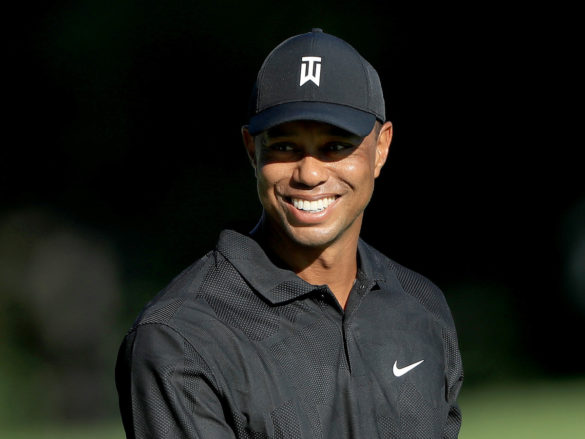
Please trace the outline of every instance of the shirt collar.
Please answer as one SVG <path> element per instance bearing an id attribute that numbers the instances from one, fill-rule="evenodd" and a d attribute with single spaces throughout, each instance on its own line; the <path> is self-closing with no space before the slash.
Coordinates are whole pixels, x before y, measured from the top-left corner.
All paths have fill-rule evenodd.
<path id="1" fill-rule="evenodd" d="M 321 285 L 312 285 L 302 279 L 291 270 L 279 267 L 272 262 L 258 242 L 251 237 L 232 230 L 224 230 L 220 234 L 216 249 L 228 260 L 250 285 L 272 304 L 278 304 L 294 300 L 310 293 L 323 290 L 327 286 Z M 384 280 L 384 267 L 381 255 L 360 239 L 358 246 L 358 252 L 361 270 L 367 279 L 374 284 Z"/>
<path id="2" fill-rule="evenodd" d="M 385 281 L 388 268 L 387 259 L 382 254 L 375 250 L 361 239 L 358 240 L 358 254 L 360 267 L 368 280 L 377 282 L 380 281 Z"/>

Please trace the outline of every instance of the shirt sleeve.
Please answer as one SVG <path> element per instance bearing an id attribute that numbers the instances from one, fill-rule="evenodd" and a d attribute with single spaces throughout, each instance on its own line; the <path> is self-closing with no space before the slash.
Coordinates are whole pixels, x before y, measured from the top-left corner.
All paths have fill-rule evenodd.
<path id="1" fill-rule="evenodd" d="M 446 424 L 445 425 L 443 436 L 443 439 L 454 439 L 458 438 L 462 420 L 461 412 L 458 405 L 455 402 L 450 408 Z"/>
<path id="2" fill-rule="evenodd" d="M 455 439 L 458 437 L 462 421 L 462 415 L 457 401 L 463 381 L 463 367 L 455 329 L 448 329 L 443 331 L 443 339 L 445 350 L 445 359 L 447 367 L 446 380 L 447 378 L 447 400 L 450 405 L 448 416 L 443 433 L 443 439 Z"/>
<path id="3" fill-rule="evenodd" d="M 236 438 L 225 417 L 213 374 L 203 359 L 187 341 L 171 327 L 159 324 L 143 324 L 132 330 L 125 338 L 120 348 L 116 366 L 116 382 L 123 425 L 128 439 L 165 438 L 215 438 L 219 439 Z"/>

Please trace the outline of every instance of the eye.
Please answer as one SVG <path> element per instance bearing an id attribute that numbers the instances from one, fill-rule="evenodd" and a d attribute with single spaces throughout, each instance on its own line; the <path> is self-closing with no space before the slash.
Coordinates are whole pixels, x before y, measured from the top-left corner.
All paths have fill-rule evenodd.
<path id="1" fill-rule="evenodd" d="M 340 142 L 331 142 L 333 143 L 328 143 L 325 147 L 326 150 L 330 152 L 340 152 L 354 147 L 354 145 L 348 143 Z"/>
<path id="2" fill-rule="evenodd" d="M 269 146 L 270 149 L 274 151 L 283 152 L 290 152 L 295 150 L 294 145 L 290 143 L 286 142 L 278 142 Z"/>

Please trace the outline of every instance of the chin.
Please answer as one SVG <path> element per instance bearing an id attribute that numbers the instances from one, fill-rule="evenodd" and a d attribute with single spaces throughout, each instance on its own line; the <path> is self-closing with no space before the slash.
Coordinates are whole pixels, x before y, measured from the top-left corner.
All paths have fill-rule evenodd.
<path id="1" fill-rule="evenodd" d="M 336 241 L 339 236 L 339 234 L 332 230 L 323 230 L 317 227 L 288 227 L 287 234 L 294 243 L 301 246 L 311 248 L 324 248 Z"/>

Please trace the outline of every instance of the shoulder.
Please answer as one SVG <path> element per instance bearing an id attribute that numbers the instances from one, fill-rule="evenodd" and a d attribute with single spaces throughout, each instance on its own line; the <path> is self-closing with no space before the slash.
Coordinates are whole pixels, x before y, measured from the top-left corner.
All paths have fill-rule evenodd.
<path id="1" fill-rule="evenodd" d="M 224 279 L 227 284 L 230 275 L 225 275 L 227 268 L 223 256 L 215 250 L 208 253 L 181 272 L 148 303 L 144 307 L 123 339 L 119 354 L 119 363 L 124 358 L 126 363 L 139 367 L 163 369 L 175 363 L 187 361 L 205 365 L 205 370 L 210 370 L 204 359 L 207 353 L 224 333 L 225 338 L 226 329 L 208 303 L 206 292 L 211 288 L 209 283 L 218 285 L 217 279 Z M 215 337 L 208 337 L 211 332 Z"/>
<path id="2" fill-rule="evenodd" d="M 213 263 L 213 252 L 209 252 L 180 273 L 149 302 L 145 305 L 124 338 L 120 352 L 125 357 L 134 359 L 138 358 L 140 363 L 146 364 L 153 353 L 158 358 L 170 363 L 183 357 L 190 343 L 184 332 L 184 325 L 181 321 L 185 308 L 192 309 L 198 308 L 194 304 L 201 284 Z"/>
<path id="3" fill-rule="evenodd" d="M 199 290 L 208 273 L 215 263 L 215 252 L 210 252 L 185 269 L 168 283 L 150 302 L 146 304 L 136 319 L 132 328 L 133 330 L 142 325 L 156 323 L 170 325 L 185 303 L 196 299 Z"/>
<path id="4" fill-rule="evenodd" d="M 373 270 L 383 277 L 386 282 L 390 284 L 397 283 L 400 289 L 406 294 L 418 302 L 431 314 L 444 325 L 450 327 L 454 326 L 454 324 L 450 310 L 442 290 L 434 283 L 429 279 L 423 275 L 402 265 L 387 256 L 361 240 L 360 245 L 360 250 L 366 254 L 370 261 Z"/>
<path id="5" fill-rule="evenodd" d="M 131 330 L 150 324 L 160 324 L 169 326 L 183 334 L 187 328 L 192 329 L 208 327 L 214 321 L 228 308 L 236 308 L 250 295 L 250 288 L 234 266 L 218 249 L 211 251 L 181 272 L 145 306 L 135 321 Z"/>
<path id="6" fill-rule="evenodd" d="M 130 329 L 129 333 L 152 333 L 158 331 L 168 332 L 172 331 L 202 352 L 217 342 L 218 337 L 223 339 L 232 338 L 235 330 L 241 330 L 253 339 L 256 335 L 250 333 L 248 322 L 251 318 L 255 323 L 254 328 L 258 327 L 258 320 L 265 323 L 270 327 L 274 326 L 274 316 L 269 307 L 252 289 L 230 260 L 217 248 L 194 263 L 178 275 L 145 306 Z M 215 335 L 212 341 L 209 336 L 210 332 Z"/>

